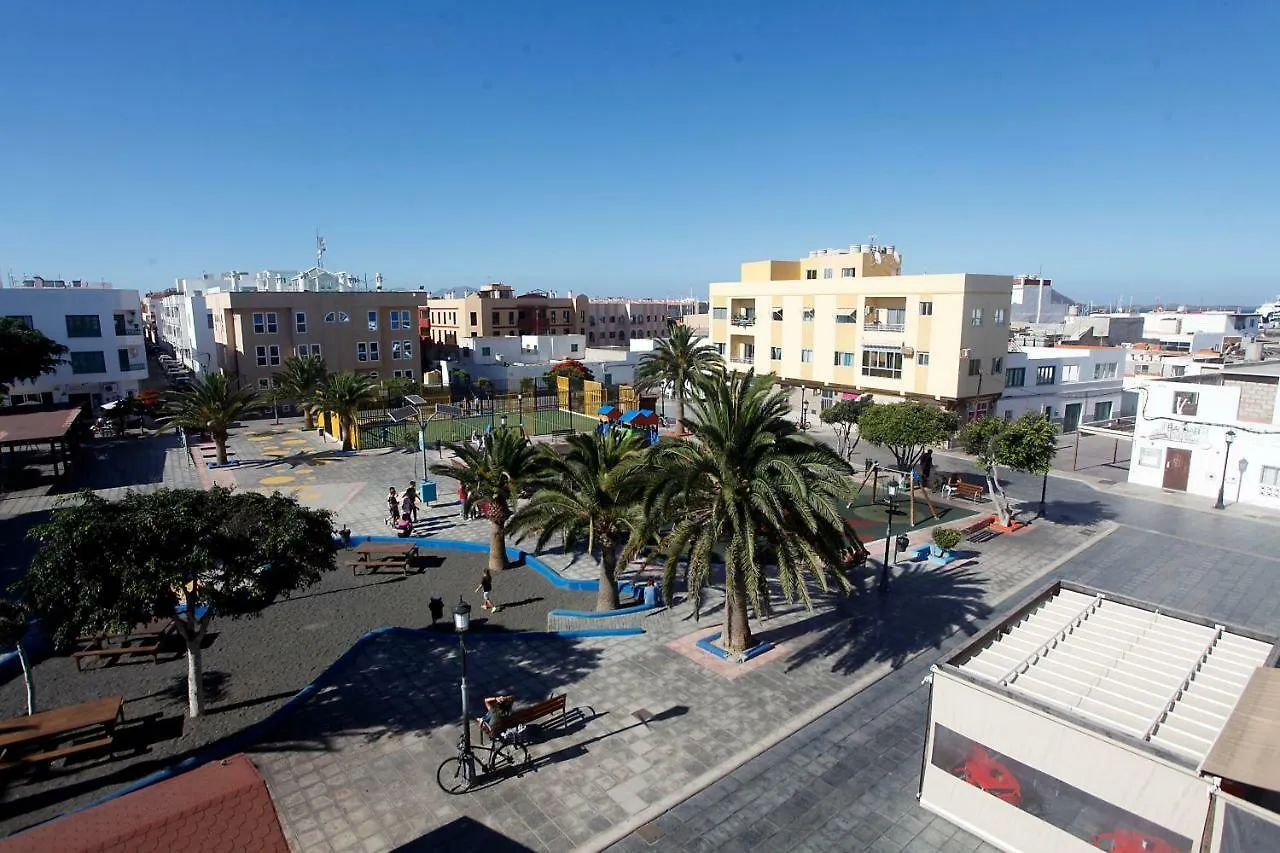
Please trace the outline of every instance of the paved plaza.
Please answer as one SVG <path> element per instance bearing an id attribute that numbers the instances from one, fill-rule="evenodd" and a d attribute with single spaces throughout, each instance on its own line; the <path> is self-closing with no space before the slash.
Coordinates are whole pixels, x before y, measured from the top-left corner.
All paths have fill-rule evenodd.
<path id="1" fill-rule="evenodd" d="M 461 849 L 494 832 L 530 850 L 834 850 L 939 851 L 984 849 L 979 842 L 921 810 L 915 802 L 927 694 L 920 681 L 949 646 L 962 642 L 1016 600 L 1062 576 L 1266 630 L 1280 630 L 1280 605 L 1275 590 L 1277 528 L 1233 507 L 1218 513 L 1117 494 L 1088 473 L 1050 480 L 1048 516 L 1026 530 L 967 547 L 963 560 L 941 569 L 914 562 L 898 565 L 889 595 L 876 593 L 869 571 L 850 598 L 819 598 L 814 611 L 784 607 L 754 628 L 778 648 L 744 665 L 727 664 L 695 648 L 695 641 L 718 628 L 723 600 L 712 594 L 696 619 L 685 602 L 635 618 L 641 637 L 589 637 L 506 634 L 467 641 L 473 715 L 483 694 L 508 691 L 528 700 L 563 691 L 573 712 L 568 726 L 534 745 L 532 771 L 451 798 L 435 785 L 436 766 L 453 751 L 459 728 L 459 646 L 449 634 L 387 633 L 363 644 L 324 687 L 250 750 L 272 791 L 282 824 L 295 851 L 376 851 L 439 840 Z M 385 489 L 422 478 L 422 454 L 395 450 L 348 455 L 294 424 L 257 421 L 233 435 L 236 467 L 209 471 L 163 437 L 103 451 L 106 465 L 95 484 L 110 494 L 127 484 L 130 452 L 145 458 L 146 483 L 289 491 L 305 503 L 328 508 L 357 533 L 384 533 Z M 440 481 L 440 500 L 420 513 L 418 536 L 487 543 L 487 522 L 461 520 L 452 483 Z M 48 509 L 53 497 L 0 500 L 0 524 L 17 523 Z M 595 561 L 552 552 L 544 560 L 569 578 L 595 579 Z M 1014 498 L 1039 499 L 1039 479 L 1012 476 L 1007 487 Z M 971 461 L 938 452 L 937 469 L 973 472 Z M 389 607 L 387 624 L 423 625 L 400 610 Z M 516 572 L 496 578 L 495 598 L 516 583 Z M 928 541 L 923 531 L 911 534 L 913 544 Z"/>

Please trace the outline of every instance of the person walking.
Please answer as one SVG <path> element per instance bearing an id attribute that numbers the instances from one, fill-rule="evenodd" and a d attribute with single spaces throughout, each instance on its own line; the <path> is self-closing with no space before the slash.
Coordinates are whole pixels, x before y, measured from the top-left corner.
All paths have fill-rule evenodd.
<path id="1" fill-rule="evenodd" d="M 386 520 L 386 524 L 391 525 L 395 525 L 399 519 L 401 514 L 400 503 L 395 487 L 389 487 L 389 491 L 386 499 L 389 512 Z"/>
<path id="2" fill-rule="evenodd" d="M 922 455 L 919 462 L 919 467 L 921 476 L 922 484 L 927 488 L 930 476 L 933 466 L 933 455 L 931 449 L 926 449 Z"/>
<path id="3" fill-rule="evenodd" d="M 410 481 L 402 497 L 402 501 L 401 505 L 402 513 L 406 513 L 410 515 L 412 521 L 416 524 L 418 520 L 418 494 L 416 486 L 416 481 Z"/>
<path id="4" fill-rule="evenodd" d="M 481 592 L 483 596 L 482 609 L 495 614 L 498 610 L 492 600 L 492 576 L 490 571 L 486 568 L 482 575 L 480 583 L 475 591 Z"/>

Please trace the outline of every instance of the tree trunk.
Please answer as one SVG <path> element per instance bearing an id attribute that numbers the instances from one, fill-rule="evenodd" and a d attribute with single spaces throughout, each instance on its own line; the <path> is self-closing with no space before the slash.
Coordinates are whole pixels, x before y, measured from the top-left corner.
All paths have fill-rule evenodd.
<path id="1" fill-rule="evenodd" d="M 507 567 L 505 535 L 505 519 L 491 516 L 489 567 L 491 572 L 503 572 Z"/>
<path id="2" fill-rule="evenodd" d="M 351 439 L 348 416 L 339 414 L 339 427 L 342 434 L 342 447 L 343 451 L 350 451 L 353 449 Z"/>
<path id="3" fill-rule="evenodd" d="M 601 555 L 596 610 L 601 611 L 615 610 L 620 608 L 620 601 L 616 579 L 617 557 L 617 550 L 612 541 L 601 538 Z"/>
<path id="4" fill-rule="evenodd" d="M 989 464 L 985 472 L 989 492 L 996 510 L 997 522 L 1001 527 L 1008 527 L 1011 519 L 1011 512 L 1007 496 L 999 484 L 998 473 L 994 464 Z"/>
<path id="5" fill-rule="evenodd" d="M 740 571 L 726 583 L 726 618 L 722 640 L 725 649 L 731 653 L 745 652 L 754 645 L 747 611 L 748 597 L 744 578 Z"/>
<path id="6" fill-rule="evenodd" d="M 227 461 L 227 444 L 228 436 L 226 432 L 216 431 L 212 435 L 216 450 L 216 459 L 218 464 L 225 464 Z"/>
<path id="7" fill-rule="evenodd" d="M 189 633 L 186 639 L 188 667 L 188 690 L 189 716 L 193 718 L 201 716 L 203 711 L 203 678 L 202 649 L 203 631 L 198 629 L 193 635 Z"/>
<path id="8" fill-rule="evenodd" d="M 33 678 L 28 658 L 22 642 L 18 641 L 16 644 L 16 649 L 23 673 L 26 693 L 27 709 L 28 716 L 35 713 L 35 694 Z"/>
<path id="9" fill-rule="evenodd" d="M 315 424 L 313 411 L 308 406 L 304 406 L 304 428 L 309 431 L 315 429 Z"/>
<path id="10" fill-rule="evenodd" d="M 675 431 L 677 435 L 683 434 L 685 431 L 684 427 L 685 405 L 684 393 L 682 388 L 676 390 L 675 397 L 675 412 L 676 418 L 675 427 Z"/>
<path id="11" fill-rule="evenodd" d="M 1045 517 L 1047 512 L 1046 505 L 1047 481 L 1047 476 L 1048 472 L 1046 471 L 1042 476 L 1042 487 L 1041 491 L 1039 512 L 1037 517 L 1041 518 Z"/>

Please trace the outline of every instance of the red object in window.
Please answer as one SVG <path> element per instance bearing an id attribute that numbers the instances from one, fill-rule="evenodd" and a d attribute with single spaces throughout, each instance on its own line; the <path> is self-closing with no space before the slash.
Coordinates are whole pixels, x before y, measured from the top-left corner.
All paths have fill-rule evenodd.
<path id="1" fill-rule="evenodd" d="M 1117 830 L 1097 835 L 1092 839 L 1092 844 L 1100 849 L 1114 853 L 1178 853 L 1177 848 L 1160 838 L 1135 831 L 1127 830 Z"/>
<path id="2" fill-rule="evenodd" d="M 964 781 L 985 791 L 1012 805 L 1020 807 L 1023 801 L 1023 797 L 1020 783 L 1004 764 L 994 757 L 984 747 L 973 745 L 964 763 L 953 769 L 952 773 Z"/>

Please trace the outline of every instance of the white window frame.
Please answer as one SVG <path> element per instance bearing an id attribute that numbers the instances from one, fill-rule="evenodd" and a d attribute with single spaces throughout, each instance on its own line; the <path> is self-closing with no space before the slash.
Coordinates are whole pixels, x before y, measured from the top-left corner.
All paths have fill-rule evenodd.
<path id="1" fill-rule="evenodd" d="M 343 311 L 330 311 L 325 314 L 324 321 L 326 323 L 345 323 L 350 322 L 350 315 Z"/>
<path id="2" fill-rule="evenodd" d="M 823 268 L 823 272 L 822 279 L 832 279 L 834 276 L 834 268 L 830 267 Z"/>
<path id="3" fill-rule="evenodd" d="M 281 350 L 279 345 L 273 344 L 268 346 L 268 354 L 269 364 L 272 366 L 279 366 L 281 363 Z"/>
<path id="4" fill-rule="evenodd" d="M 1139 454 L 1137 462 L 1138 466 L 1156 468 L 1160 467 L 1163 453 L 1161 448 L 1157 447 L 1145 447 L 1139 449 Z M 1271 469 L 1274 471 L 1280 472 L 1280 469 Z M 1265 465 L 1263 470 L 1266 470 Z"/>
<path id="5" fill-rule="evenodd" d="M 921 301 L 919 304 L 919 312 L 920 316 L 933 316 L 933 301 Z"/>
<path id="6" fill-rule="evenodd" d="M 770 347 L 770 360 L 775 361 L 780 361 L 783 357 L 782 352 L 782 347 Z"/>
<path id="7" fill-rule="evenodd" d="M 410 328 L 410 314 L 409 310 L 395 309 L 390 310 L 390 330 L 406 330 Z"/>
<path id="8" fill-rule="evenodd" d="M 991 367 L 991 375 L 999 375 L 1003 373 L 1003 357 L 993 357 Z"/>
<path id="9" fill-rule="evenodd" d="M 367 322 L 369 331 L 378 331 L 378 315 L 376 310 L 367 311 Z"/>
<path id="10" fill-rule="evenodd" d="M 917 366 L 929 366 L 930 362 L 930 353 L 927 351 L 918 351 L 915 360 Z"/>
<path id="11" fill-rule="evenodd" d="M 841 278 L 856 278 L 856 267 L 850 267 L 848 268 L 841 268 Z"/>
<path id="12" fill-rule="evenodd" d="M 356 357 L 358 362 L 368 362 L 368 351 L 366 342 L 356 342 Z"/>
<path id="13" fill-rule="evenodd" d="M 811 349 L 801 349 L 801 363 L 809 364 L 813 362 L 814 351 Z"/>
<path id="14" fill-rule="evenodd" d="M 1263 465 L 1260 467 L 1259 480 L 1260 486 L 1268 486 L 1275 487 L 1280 486 L 1280 467 Z"/>
<path id="15" fill-rule="evenodd" d="M 307 334 L 307 321 L 305 312 L 295 312 L 295 327 L 296 333 L 303 334 Z"/>
<path id="16" fill-rule="evenodd" d="M 1075 383 L 1080 381 L 1080 368 L 1079 364 L 1064 364 L 1062 367 L 1060 382 L 1064 384 L 1071 383 Z"/>
<path id="17" fill-rule="evenodd" d="M 996 308 L 993 312 L 993 325 L 997 326 L 1001 326 L 1005 325 L 1005 309 L 1001 308 Z"/>
<path id="18" fill-rule="evenodd" d="M 402 360 L 402 346 L 400 340 L 391 340 L 391 360 Z"/>
<path id="19" fill-rule="evenodd" d="M 266 312 L 266 329 L 268 334 L 274 334 L 278 333 L 278 314 L 275 312 Z"/>
<path id="20" fill-rule="evenodd" d="M 266 329 L 265 320 L 265 314 L 262 312 L 253 312 L 251 318 L 254 334 L 265 334 Z"/>
<path id="21" fill-rule="evenodd" d="M 380 360 L 379 347 L 379 342 L 375 341 L 371 341 L 368 346 L 369 358 L 369 362 L 375 362 Z"/>
<path id="22" fill-rule="evenodd" d="M 1118 371 L 1118 362 L 1103 362 L 1094 364 L 1094 380 L 1101 380 L 1112 379 L 1116 378 Z"/>
<path id="23" fill-rule="evenodd" d="M 971 311 L 971 326 L 976 327 L 981 327 L 983 324 L 983 308 L 973 308 Z"/>
<path id="24" fill-rule="evenodd" d="M 268 362 L 267 349 L 265 345 L 259 345 L 255 347 L 255 354 L 257 366 L 263 367 L 268 366 Z"/>

